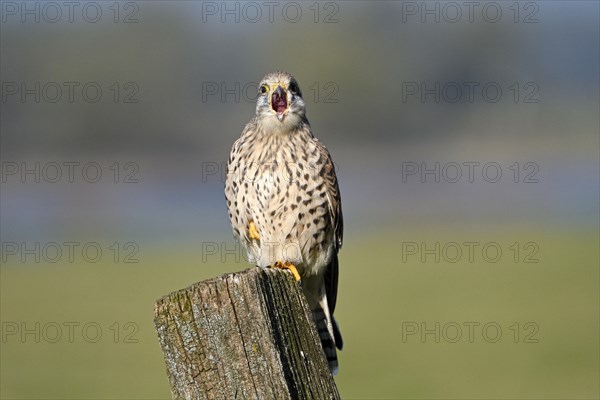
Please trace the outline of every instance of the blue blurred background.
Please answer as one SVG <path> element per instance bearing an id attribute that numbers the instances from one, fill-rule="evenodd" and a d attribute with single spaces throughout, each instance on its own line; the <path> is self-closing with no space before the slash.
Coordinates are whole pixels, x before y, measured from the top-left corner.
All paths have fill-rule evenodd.
<path id="1" fill-rule="evenodd" d="M 465 2 L 205 2 L 183 1 L 85 2 L 1 2 L 1 48 L 1 309 L 2 331 L 0 377 L 2 398 L 36 399 L 170 398 L 169 384 L 152 321 L 153 301 L 165 294 L 201 280 L 250 266 L 232 238 L 223 197 L 224 167 L 230 148 L 254 113 L 255 85 L 266 73 L 280 68 L 293 74 L 301 84 L 313 130 L 329 149 L 336 164 L 344 208 L 345 232 L 337 312 L 347 347 L 340 353 L 339 391 L 347 399 L 402 398 L 599 398 L 599 3 L 594 1 Z M 471 339 L 468 323 L 477 324 Z"/>

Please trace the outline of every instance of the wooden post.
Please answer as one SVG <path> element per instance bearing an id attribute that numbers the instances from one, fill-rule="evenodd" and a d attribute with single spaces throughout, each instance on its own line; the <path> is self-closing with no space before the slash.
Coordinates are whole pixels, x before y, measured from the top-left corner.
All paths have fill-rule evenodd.
<path id="1" fill-rule="evenodd" d="M 163 350 L 173 399 L 339 399 L 339 395 L 325 358 L 309 307 L 300 287 L 287 270 L 255 268 L 204 281 L 165 296 L 155 303 L 154 319 L 160 343 Z"/>

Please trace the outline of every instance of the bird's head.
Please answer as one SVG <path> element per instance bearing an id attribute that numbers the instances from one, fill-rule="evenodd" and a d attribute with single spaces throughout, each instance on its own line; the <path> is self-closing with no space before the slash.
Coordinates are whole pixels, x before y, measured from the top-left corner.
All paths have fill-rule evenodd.
<path id="1" fill-rule="evenodd" d="M 298 125 L 305 117 L 306 105 L 304 101 L 298 84 L 293 76 L 285 72 L 278 71 L 267 74 L 261 81 L 258 88 L 258 96 L 256 110 L 257 117 L 270 124 L 280 125 L 280 127 L 292 128 Z"/>

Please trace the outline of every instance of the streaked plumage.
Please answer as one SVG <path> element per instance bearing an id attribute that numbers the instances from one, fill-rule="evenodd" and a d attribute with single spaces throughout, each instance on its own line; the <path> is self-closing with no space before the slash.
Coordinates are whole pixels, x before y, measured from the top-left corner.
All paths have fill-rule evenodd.
<path id="1" fill-rule="evenodd" d="M 311 308 L 332 372 L 337 370 L 336 347 L 342 349 L 342 339 L 333 316 L 337 296 L 338 274 L 337 254 L 342 245 L 343 223 L 340 194 L 332 160 L 324 145 L 314 137 L 305 114 L 305 104 L 296 80 L 289 74 L 278 71 L 267 75 L 260 83 L 255 117 L 248 123 L 231 151 L 225 188 L 229 216 L 235 237 L 246 247 L 250 259 L 262 267 L 272 266 L 277 262 L 289 262 L 295 265 L 302 279 L 302 287 Z M 258 235 L 250 232 L 252 223 L 256 228 Z"/>

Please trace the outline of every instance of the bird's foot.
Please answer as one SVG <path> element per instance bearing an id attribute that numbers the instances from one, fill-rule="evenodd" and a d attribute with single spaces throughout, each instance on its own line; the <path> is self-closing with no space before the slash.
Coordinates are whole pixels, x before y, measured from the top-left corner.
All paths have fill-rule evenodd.
<path id="1" fill-rule="evenodd" d="M 278 261 L 272 266 L 275 268 L 286 269 L 290 271 L 298 283 L 301 279 L 300 275 L 298 272 L 297 268 L 291 263 L 287 261 L 284 262 Z"/>
<path id="2" fill-rule="evenodd" d="M 260 240 L 260 236 L 258 231 L 253 221 L 250 221 L 249 226 L 249 237 L 252 239 Z"/>

